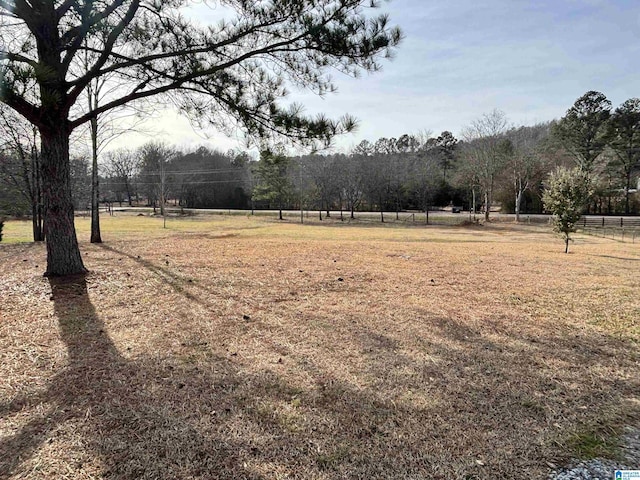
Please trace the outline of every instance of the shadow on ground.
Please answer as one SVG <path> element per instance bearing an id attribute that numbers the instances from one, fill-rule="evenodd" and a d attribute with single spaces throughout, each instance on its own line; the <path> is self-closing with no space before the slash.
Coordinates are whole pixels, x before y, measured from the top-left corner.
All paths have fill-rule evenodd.
<path id="1" fill-rule="evenodd" d="M 31 418 L 24 426 L 0 440 L 0 478 L 92 476 L 123 479 L 196 478 L 245 479 L 296 478 L 465 478 L 544 478 L 561 434 L 556 431 L 606 417 L 609 410 L 620 416 L 626 401 L 640 391 L 632 360 L 616 356 L 621 340 L 594 334 L 577 335 L 564 329 L 544 337 L 525 336 L 499 320 L 486 319 L 481 330 L 450 318 L 436 318 L 428 312 L 415 311 L 417 322 L 429 335 L 416 334 L 409 342 L 397 333 L 409 326 L 374 330 L 365 318 L 352 317 L 348 333 L 357 352 L 324 351 L 326 357 L 352 354 L 364 359 L 357 378 L 351 381 L 345 371 L 331 371 L 317 359 L 295 350 L 297 340 L 286 326 L 269 325 L 269 333 L 281 341 L 270 348 L 284 359 L 282 365 L 253 373 L 203 340 L 190 345 L 192 356 L 179 357 L 160 352 L 152 358 L 126 358 L 116 348 L 88 295 L 86 278 L 50 279 L 55 313 L 68 354 L 68 366 L 54 377 L 45 391 L 0 406 L 0 419 L 23 414 Z M 108 247 L 112 254 L 125 255 L 163 280 L 190 302 L 208 305 L 193 292 L 184 291 L 183 279 L 167 268 Z M 64 449 L 64 464 L 34 465 L 33 457 L 43 450 Z M 329 315 L 319 312 L 304 322 L 319 325 L 316 335 L 333 335 L 334 321 Z M 288 368 L 304 374 L 312 382 L 304 388 L 288 378 Z M 598 406 L 596 411 L 582 410 L 585 405 Z"/>

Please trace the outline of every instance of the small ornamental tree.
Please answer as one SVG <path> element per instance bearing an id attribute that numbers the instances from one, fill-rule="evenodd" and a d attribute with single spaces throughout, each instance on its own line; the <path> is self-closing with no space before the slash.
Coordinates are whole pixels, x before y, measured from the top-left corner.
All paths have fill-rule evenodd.
<path id="1" fill-rule="evenodd" d="M 583 212 L 592 193 L 592 188 L 589 175 L 578 167 L 571 170 L 561 167 L 549 175 L 542 199 L 546 210 L 553 215 L 554 231 L 560 233 L 565 241 L 565 253 L 568 253 L 568 247 L 571 233 L 575 232 L 577 223 Z"/>

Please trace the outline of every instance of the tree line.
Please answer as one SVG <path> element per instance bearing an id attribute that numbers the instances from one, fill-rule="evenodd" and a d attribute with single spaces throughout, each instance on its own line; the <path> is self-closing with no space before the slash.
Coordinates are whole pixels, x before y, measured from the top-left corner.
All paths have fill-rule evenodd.
<path id="1" fill-rule="evenodd" d="M 264 150 L 256 161 L 245 151 L 222 152 L 202 147 L 186 152 L 161 142 L 151 142 L 137 149 L 116 149 L 102 155 L 100 173 L 100 199 L 102 203 L 125 205 L 146 205 L 159 209 L 163 215 L 166 204 L 188 208 L 283 209 L 316 209 L 320 219 L 338 209 L 351 216 L 358 210 L 379 211 L 383 222 L 384 212 L 421 211 L 448 206 L 483 212 L 489 220 L 492 206 L 514 214 L 544 212 L 542 200 L 546 178 L 559 166 L 576 166 L 589 175 L 593 191 L 587 203 L 588 212 L 602 214 L 637 214 L 640 210 L 637 188 L 637 175 L 640 170 L 640 99 L 629 99 L 614 111 L 604 95 L 598 92 L 587 92 L 558 120 L 531 126 L 512 127 L 503 111 L 493 111 L 472 122 L 457 139 L 449 130 L 436 135 L 424 133 L 361 142 L 348 153 L 288 155 L 282 150 Z M 0 166 L 1 200 L 7 213 L 32 215 L 34 224 L 34 239 L 42 239 L 42 197 L 38 165 L 40 157 L 36 130 L 2 109 Z M 82 210 L 90 209 L 91 171 L 88 155 L 75 155 L 70 160 L 73 207 Z"/>

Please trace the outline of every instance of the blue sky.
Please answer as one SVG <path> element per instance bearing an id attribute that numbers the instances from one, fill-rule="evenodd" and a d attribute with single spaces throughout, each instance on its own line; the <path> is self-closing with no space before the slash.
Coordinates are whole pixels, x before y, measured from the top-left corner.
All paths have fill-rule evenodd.
<path id="1" fill-rule="evenodd" d="M 392 62 L 383 62 L 383 71 L 353 79 L 336 73 L 334 77 L 339 93 L 321 98 L 305 92 L 293 91 L 290 99 L 304 104 L 308 113 L 323 112 L 334 118 L 348 112 L 359 119 L 359 130 L 336 141 L 337 150 L 346 150 L 363 139 L 374 141 L 382 136 L 393 137 L 427 130 L 437 134 L 447 129 L 458 135 L 466 125 L 495 108 L 504 111 L 512 124 L 526 125 L 561 117 L 577 98 L 589 90 L 600 90 L 617 106 L 628 98 L 640 96 L 640 2 L 628 0 L 454 0 L 447 1 L 393 0 L 383 3 L 382 10 L 390 13 L 391 23 L 401 26 L 405 37 Z M 208 141 L 193 133 L 187 123 L 168 113 L 157 125 L 162 125 L 168 142 L 182 144 L 206 144 L 226 149 L 236 145 L 235 140 L 222 137 L 212 132 Z M 221 13 L 219 9 L 210 13 L 202 6 L 193 12 L 201 19 L 214 18 Z"/>

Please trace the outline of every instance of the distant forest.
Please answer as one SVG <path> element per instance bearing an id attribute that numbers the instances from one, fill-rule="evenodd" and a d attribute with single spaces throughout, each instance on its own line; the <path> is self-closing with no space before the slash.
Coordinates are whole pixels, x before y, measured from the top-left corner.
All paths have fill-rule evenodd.
<path id="1" fill-rule="evenodd" d="M 284 151 L 264 150 L 257 160 L 242 151 L 223 152 L 202 147 L 186 152 L 164 143 L 152 142 L 137 149 L 121 149 L 108 152 L 100 157 L 100 201 L 105 203 L 159 207 L 163 204 L 193 208 L 268 209 L 300 209 L 330 210 L 359 211 L 417 211 L 454 206 L 489 213 L 489 206 L 511 213 L 543 213 L 541 198 L 546 177 L 559 166 L 578 166 L 591 174 L 597 189 L 589 204 L 588 213 L 607 214 L 640 214 L 638 187 L 640 167 L 640 101 L 632 98 L 613 111 L 609 101 L 600 92 L 587 92 L 570 108 L 561 120 L 530 126 L 512 126 L 503 112 L 495 111 L 484 115 L 466 128 L 457 138 L 448 130 L 436 135 L 425 133 L 360 142 L 350 153 L 322 153 L 289 157 Z M 21 126 L 4 113 L 0 133 L 0 213 L 12 215 L 37 215 L 39 211 L 38 136 L 26 126 Z M 71 161 L 71 178 L 76 209 L 86 210 L 90 207 L 91 161 L 87 156 L 78 155 Z"/>

